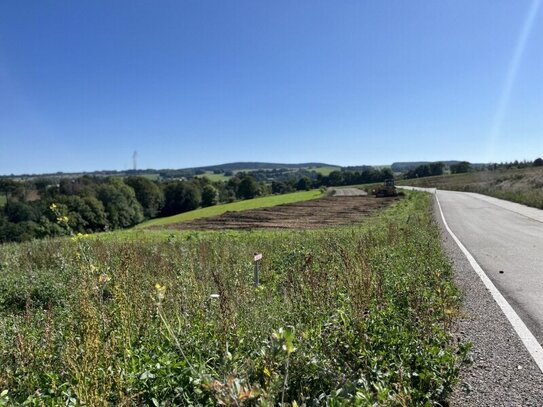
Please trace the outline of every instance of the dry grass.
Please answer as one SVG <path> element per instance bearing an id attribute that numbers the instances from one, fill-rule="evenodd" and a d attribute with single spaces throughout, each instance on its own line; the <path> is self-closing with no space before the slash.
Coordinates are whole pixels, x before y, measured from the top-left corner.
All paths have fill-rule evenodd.
<path id="1" fill-rule="evenodd" d="M 532 167 L 521 169 L 502 169 L 494 171 L 484 171 L 447 175 L 398 181 L 399 185 L 409 185 L 421 187 L 433 187 L 441 189 L 475 192 L 480 193 L 542 209 L 543 209 L 543 167 Z"/>

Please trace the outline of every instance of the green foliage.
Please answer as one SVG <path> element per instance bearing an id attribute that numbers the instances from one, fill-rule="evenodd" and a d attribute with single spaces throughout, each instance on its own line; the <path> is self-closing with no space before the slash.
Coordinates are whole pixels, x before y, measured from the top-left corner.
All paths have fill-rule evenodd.
<path id="1" fill-rule="evenodd" d="M 145 218 L 152 218 L 157 216 L 160 212 L 164 204 L 164 194 L 160 187 L 154 182 L 147 178 L 139 176 L 129 177 L 125 179 L 125 183 L 133 188 L 137 199 L 143 208 Z"/>
<path id="2" fill-rule="evenodd" d="M 164 190 L 165 201 L 162 213 L 163 216 L 168 216 L 192 210 L 198 208 L 201 202 L 201 196 L 200 192 L 193 184 L 185 182 L 178 182 L 174 181 L 165 185 Z"/>
<path id="3" fill-rule="evenodd" d="M 250 199 L 254 198 L 259 195 L 259 188 L 257 183 L 253 177 L 249 176 L 244 176 L 240 181 L 237 187 L 236 196 L 241 199 Z"/>
<path id="4" fill-rule="evenodd" d="M 296 184 L 296 189 L 299 190 L 310 190 L 311 188 L 311 180 L 307 177 L 302 177 Z"/>
<path id="5" fill-rule="evenodd" d="M 451 268 L 440 249 L 439 232 L 431 220 L 430 199 L 423 194 L 414 194 L 361 227 L 302 232 L 242 232 L 155 234 L 143 234 L 136 241 L 111 233 L 107 238 L 79 237 L 0 246 L 0 402 L 9 405 L 209 405 L 444 405 L 455 379 L 462 350 L 448 333 L 458 308 L 458 294 L 451 281 Z M 253 252 L 262 252 L 261 286 L 255 289 L 252 282 Z"/>
<path id="6" fill-rule="evenodd" d="M 456 174 L 469 172 L 471 168 L 471 164 L 467 161 L 463 161 L 456 164 L 454 164 L 450 166 L 450 170 L 452 174 Z M 439 174 L 432 174 L 435 175 L 441 175 Z"/>
<path id="7" fill-rule="evenodd" d="M 415 168 L 406 172 L 404 178 L 408 179 L 442 175 L 444 171 L 445 164 L 442 162 L 431 162 L 433 163 L 423 164 L 419 165 Z"/>
<path id="8" fill-rule="evenodd" d="M 211 185 L 205 185 L 202 190 L 202 207 L 206 207 L 215 205 L 218 203 L 219 197 L 219 193 L 215 187 Z"/>
<path id="9" fill-rule="evenodd" d="M 77 233 L 96 232 L 102 231 L 108 228 L 109 223 L 107 214 L 103 202 L 92 196 L 81 197 L 76 195 L 62 195 L 52 200 L 52 201 L 60 205 L 63 205 L 65 214 L 69 219 L 69 224 L 73 231 Z M 50 221 L 55 222 L 56 220 L 51 211 Z M 110 204 L 108 208 L 117 208 Z"/>
<path id="10" fill-rule="evenodd" d="M 109 226 L 113 229 L 129 227 L 139 223 L 143 220 L 143 210 L 136 198 L 134 190 L 123 182 L 121 179 L 111 177 L 104 183 L 99 186 L 97 190 L 97 197 L 104 205 L 107 215 Z"/>

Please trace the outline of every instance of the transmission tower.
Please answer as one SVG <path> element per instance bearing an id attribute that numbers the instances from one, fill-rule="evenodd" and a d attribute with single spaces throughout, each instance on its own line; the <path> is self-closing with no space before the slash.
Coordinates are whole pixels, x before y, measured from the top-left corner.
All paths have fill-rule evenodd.
<path id="1" fill-rule="evenodd" d="M 133 169 L 134 171 L 137 170 L 137 162 L 138 156 L 137 151 L 134 151 L 133 156 Z"/>

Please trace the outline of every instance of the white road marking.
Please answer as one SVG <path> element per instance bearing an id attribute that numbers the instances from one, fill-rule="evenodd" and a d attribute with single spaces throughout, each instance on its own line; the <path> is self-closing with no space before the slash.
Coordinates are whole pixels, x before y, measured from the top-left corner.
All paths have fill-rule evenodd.
<path id="1" fill-rule="evenodd" d="M 522 320 L 492 282 L 471 254 L 451 230 L 445 218 L 438 196 L 437 189 L 434 192 L 441 216 L 446 229 L 456 243 L 469 261 L 471 265 L 493 297 L 509 321 L 541 371 L 543 372 L 543 348 Z"/>

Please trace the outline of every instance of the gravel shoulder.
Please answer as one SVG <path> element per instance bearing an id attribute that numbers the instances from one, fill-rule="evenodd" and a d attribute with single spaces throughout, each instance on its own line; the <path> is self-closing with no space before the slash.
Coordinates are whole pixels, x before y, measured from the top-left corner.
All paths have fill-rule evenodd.
<path id="1" fill-rule="evenodd" d="M 460 381 L 450 400 L 450 406 L 543 406 L 543 374 L 534 362 L 503 313 L 494 300 L 465 257 L 444 227 L 437 204 L 434 207 L 434 214 L 441 231 L 443 248 L 453 264 L 455 272 L 454 278 L 463 295 L 463 308 L 454 333 L 459 341 L 470 342 L 473 346 L 469 354 L 471 362 L 461 366 Z"/>

